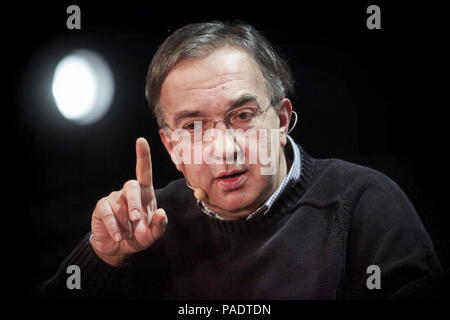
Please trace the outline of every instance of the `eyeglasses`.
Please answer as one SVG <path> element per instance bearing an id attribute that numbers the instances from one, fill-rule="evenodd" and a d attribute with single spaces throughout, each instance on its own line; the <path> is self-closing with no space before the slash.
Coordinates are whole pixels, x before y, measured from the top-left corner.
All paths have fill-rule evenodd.
<path id="1" fill-rule="evenodd" d="M 175 130 L 166 124 L 166 126 L 173 131 L 182 129 L 185 132 L 192 134 L 197 130 L 201 129 L 203 132 L 216 127 L 217 123 L 222 122 L 224 123 L 227 129 L 240 129 L 247 130 L 256 127 L 263 122 L 263 115 L 270 109 L 270 105 L 262 112 L 259 106 L 243 106 L 227 112 L 222 120 L 217 120 L 207 117 L 192 118 L 182 123 Z"/>

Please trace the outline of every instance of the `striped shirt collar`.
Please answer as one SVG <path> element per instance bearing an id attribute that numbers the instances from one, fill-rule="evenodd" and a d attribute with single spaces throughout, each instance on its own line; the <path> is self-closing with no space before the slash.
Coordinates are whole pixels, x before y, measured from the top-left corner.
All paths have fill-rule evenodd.
<path id="1" fill-rule="evenodd" d="M 267 214 L 272 206 L 275 202 L 285 190 L 287 186 L 293 182 L 299 180 L 301 173 L 301 155 L 300 151 L 298 147 L 292 138 L 288 134 L 288 149 L 289 147 L 292 155 L 293 155 L 293 159 L 291 167 L 288 173 L 280 185 L 274 193 L 269 197 L 267 201 L 252 213 L 246 217 L 246 220 L 252 219 L 256 216 L 263 214 L 263 215 Z M 209 208 L 201 201 L 197 199 L 197 206 L 206 214 L 211 217 L 216 218 L 220 220 L 224 220 L 219 214 Z"/>

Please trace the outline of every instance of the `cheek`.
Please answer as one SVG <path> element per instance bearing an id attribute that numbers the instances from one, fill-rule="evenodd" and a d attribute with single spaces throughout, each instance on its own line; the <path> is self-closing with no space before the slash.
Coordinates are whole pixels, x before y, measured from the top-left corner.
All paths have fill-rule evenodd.
<path id="1" fill-rule="evenodd" d="M 286 136 L 281 135 L 279 130 L 275 128 L 271 128 L 258 131 L 258 134 L 249 138 L 245 143 L 245 163 L 247 164 L 259 166 L 263 163 L 263 166 L 269 166 L 273 164 L 267 162 L 269 158 L 274 157 L 276 158 L 282 148 L 286 143 Z M 240 143 L 241 149 L 244 144 Z"/>
<path id="2" fill-rule="evenodd" d="M 261 168 L 262 167 L 259 166 L 255 167 L 251 177 L 255 185 L 250 186 L 252 187 L 256 187 L 258 190 L 260 185 L 261 189 L 265 189 L 268 185 L 272 185 L 272 183 L 274 179 L 274 175 L 262 175 L 261 172 Z"/>
<path id="3" fill-rule="evenodd" d="M 248 141 L 245 146 L 245 157 L 246 161 L 244 161 L 248 164 L 256 165 L 258 160 L 258 148 L 259 150 L 258 143 L 258 139 L 255 137 L 251 137 Z"/>
<path id="4" fill-rule="evenodd" d="M 212 177 L 211 172 L 210 174 L 209 166 L 207 165 L 196 164 L 188 165 L 185 164 L 182 172 L 185 177 L 186 177 L 190 184 L 196 187 L 203 186 L 201 187 L 206 187 L 207 184 L 211 181 Z"/>

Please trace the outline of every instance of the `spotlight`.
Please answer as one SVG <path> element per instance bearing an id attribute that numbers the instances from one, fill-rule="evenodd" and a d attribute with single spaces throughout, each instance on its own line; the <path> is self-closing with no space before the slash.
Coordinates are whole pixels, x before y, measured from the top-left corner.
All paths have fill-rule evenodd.
<path id="1" fill-rule="evenodd" d="M 73 52 L 69 55 L 63 58 L 58 64 L 54 73 L 52 87 L 52 92 L 58 109 L 64 117 L 79 124 L 90 124 L 100 119 L 108 110 L 112 102 L 114 90 L 114 82 L 111 70 L 107 62 L 98 54 L 88 50 L 82 49 Z"/>

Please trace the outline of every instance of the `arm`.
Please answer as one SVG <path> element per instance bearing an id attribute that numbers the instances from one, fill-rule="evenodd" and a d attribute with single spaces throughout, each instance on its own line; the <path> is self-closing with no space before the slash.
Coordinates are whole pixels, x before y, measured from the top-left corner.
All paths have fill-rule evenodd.
<path id="1" fill-rule="evenodd" d="M 348 202 L 350 217 L 350 229 L 347 247 L 347 254 L 346 287 L 344 296 L 348 298 L 385 298 L 389 297 L 402 287 L 413 281 L 431 274 L 442 272 L 430 238 L 413 206 L 407 197 L 397 184 L 385 176 L 377 172 L 370 172 L 368 181 L 354 193 L 353 199 Z M 374 289 L 368 290 L 366 281 L 374 273 L 367 274 L 367 268 L 371 265 L 379 266 L 381 273 L 381 290 Z"/>
<path id="2" fill-rule="evenodd" d="M 124 273 L 124 268 L 115 267 L 105 262 L 96 255 L 89 240 L 91 233 L 89 233 L 66 258 L 60 266 L 57 272 L 53 277 L 42 283 L 36 288 L 34 293 L 38 296 L 44 299 L 69 299 L 109 297 L 107 296 L 123 297 L 123 293 L 121 289 L 121 284 Z M 67 273 L 67 270 L 70 265 L 77 265 L 80 269 L 80 289 L 68 289 L 67 282 L 72 273 Z"/>
<path id="3" fill-rule="evenodd" d="M 91 223 L 92 237 L 87 236 L 67 258 L 63 263 L 55 276 L 41 285 L 37 291 L 41 296 L 51 298 L 78 297 L 121 296 L 122 281 L 129 271 L 139 264 L 139 259 L 149 253 L 158 251 L 154 245 L 163 234 L 167 224 L 167 217 L 163 209 L 158 209 L 152 181 L 152 165 L 149 145 L 145 139 L 141 138 L 136 141 L 136 172 L 137 180 L 130 180 L 126 182 L 121 190 L 113 192 L 108 196 L 99 200 L 92 215 Z M 81 290 L 75 289 L 69 290 L 66 284 L 67 280 L 70 276 L 66 271 L 71 264 L 79 267 L 81 272 Z M 157 254 L 152 261 L 154 265 L 163 264 L 163 261 L 157 263 Z M 144 255 L 138 254 L 145 251 Z"/>

